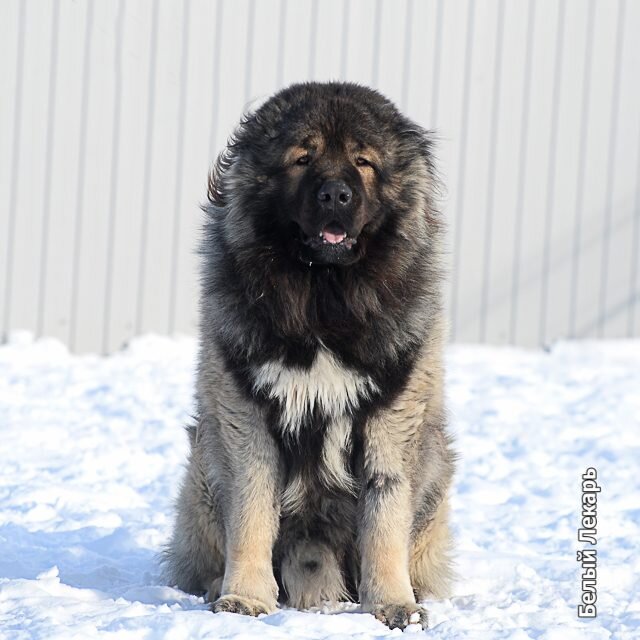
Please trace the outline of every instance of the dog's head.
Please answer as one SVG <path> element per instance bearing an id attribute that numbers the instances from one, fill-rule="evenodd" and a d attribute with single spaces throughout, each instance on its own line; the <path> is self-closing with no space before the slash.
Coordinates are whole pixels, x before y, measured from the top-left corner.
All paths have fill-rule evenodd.
<path id="1" fill-rule="evenodd" d="M 424 131 L 406 118 L 381 94 L 365 87 L 346 83 L 311 83 L 294 85 L 278 93 L 243 121 L 217 164 L 210 183 L 210 199 L 214 204 L 226 209 L 241 242 L 257 244 L 305 264 L 351 265 L 366 256 L 368 245 L 382 229 L 393 230 L 407 213 L 421 206 L 420 200 L 426 198 L 433 178 L 429 139 Z"/>

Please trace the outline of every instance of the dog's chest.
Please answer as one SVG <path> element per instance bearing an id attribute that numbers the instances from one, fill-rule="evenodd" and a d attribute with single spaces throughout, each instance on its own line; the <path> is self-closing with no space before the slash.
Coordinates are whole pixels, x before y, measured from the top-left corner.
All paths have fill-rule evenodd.
<path id="1" fill-rule="evenodd" d="M 356 481 L 349 468 L 349 460 L 353 449 L 352 428 L 354 411 L 379 391 L 372 379 L 344 366 L 328 351 L 319 351 L 311 367 L 307 369 L 285 366 L 279 362 L 270 362 L 254 370 L 254 389 L 264 394 L 278 405 L 277 427 L 288 446 L 293 446 L 295 453 L 291 456 L 288 481 L 282 497 L 283 512 L 294 513 L 302 511 L 314 494 L 313 484 L 352 494 L 356 493 Z"/>
<path id="2" fill-rule="evenodd" d="M 377 387 L 372 379 L 344 366 L 327 350 L 319 350 L 310 368 L 289 367 L 278 361 L 267 362 L 254 370 L 254 390 L 263 392 L 269 398 L 278 402 L 280 410 L 280 427 L 283 432 L 292 435 L 297 435 L 301 427 L 313 415 L 324 421 L 329 422 L 351 416 L 364 400 L 368 399 L 377 392 Z"/>

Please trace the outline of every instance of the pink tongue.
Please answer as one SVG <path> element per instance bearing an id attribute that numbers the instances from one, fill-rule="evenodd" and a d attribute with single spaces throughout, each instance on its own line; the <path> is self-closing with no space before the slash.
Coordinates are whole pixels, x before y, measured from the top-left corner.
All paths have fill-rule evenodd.
<path id="1" fill-rule="evenodd" d="M 333 233 L 325 228 L 322 232 L 322 238 L 329 243 L 334 244 L 342 242 L 346 238 L 346 233 Z"/>

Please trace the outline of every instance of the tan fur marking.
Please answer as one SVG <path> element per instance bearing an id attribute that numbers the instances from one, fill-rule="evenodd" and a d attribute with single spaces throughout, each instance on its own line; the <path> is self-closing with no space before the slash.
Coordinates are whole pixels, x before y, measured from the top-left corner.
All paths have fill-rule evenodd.
<path id="1" fill-rule="evenodd" d="M 362 558 L 362 580 L 360 591 L 364 606 L 370 610 L 376 604 L 414 602 L 412 578 L 422 591 L 429 587 L 443 589 L 449 578 L 446 558 L 437 568 L 441 575 L 428 578 L 424 573 L 436 568 L 434 558 L 441 558 L 442 547 L 448 539 L 444 507 L 439 521 L 432 523 L 431 534 L 419 537 L 421 544 L 428 545 L 437 540 L 440 547 L 427 550 L 423 547 L 411 551 L 412 571 L 410 575 L 410 538 L 412 506 L 411 483 L 404 470 L 413 468 L 419 463 L 410 444 L 424 424 L 428 415 L 438 416 L 441 410 L 442 370 L 440 360 L 434 352 L 438 345 L 436 331 L 431 344 L 427 343 L 408 383 L 393 404 L 383 411 L 372 416 L 365 427 L 365 478 L 380 476 L 392 478 L 390 486 L 376 494 L 365 496 L 365 516 L 360 543 Z"/>
<path id="2" fill-rule="evenodd" d="M 408 482 L 403 482 L 375 505 L 371 504 L 366 507 L 365 523 L 361 533 L 362 579 L 360 587 L 361 602 L 367 611 L 376 605 L 388 603 L 401 604 L 415 602 L 408 572 L 410 493 Z"/>
<path id="3" fill-rule="evenodd" d="M 307 155 L 308 151 L 305 147 L 299 146 L 289 147 L 285 153 L 283 157 L 283 164 L 287 166 L 295 164 L 297 160 L 301 157 Z"/>
<path id="4" fill-rule="evenodd" d="M 285 151 L 282 160 L 284 165 L 287 166 L 294 165 L 298 158 L 305 155 L 310 151 L 316 154 L 322 153 L 324 149 L 325 145 L 323 138 L 319 136 L 313 136 L 303 141 L 303 144 L 290 147 Z"/>
<path id="5" fill-rule="evenodd" d="M 437 510 L 435 515 L 428 527 L 417 536 L 413 543 L 410 562 L 410 572 L 412 584 L 417 594 L 418 600 L 423 600 L 429 597 L 436 598 L 444 598 L 450 596 L 451 583 L 454 577 L 454 573 L 450 556 L 452 545 L 450 529 L 448 524 L 449 508 L 448 499 L 445 498 Z"/>
<path id="6" fill-rule="evenodd" d="M 338 488 L 355 495 L 355 480 L 345 466 L 345 454 L 351 450 L 351 420 L 346 417 L 339 417 L 331 422 L 328 426 L 323 445 L 320 473 L 323 483 L 330 488 Z"/>
<path id="7" fill-rule="evenodd" d="M 358 157 L 363 157 L 377 165 L 382 164 L 383 160 L 379 151 L 373 147 L 348 138 L 345 144 L 345 148 L 348 156 L 354 160 Z"/>
<path id="8" fill-rule="evenodd" d="M 304 480 L 299 474 L 290 479 L 282 494 L 281 503 L 282 509 L 284 513 L 293 514 L 301 510 L 306 502 L 307 494 L 307 489 Z"/>

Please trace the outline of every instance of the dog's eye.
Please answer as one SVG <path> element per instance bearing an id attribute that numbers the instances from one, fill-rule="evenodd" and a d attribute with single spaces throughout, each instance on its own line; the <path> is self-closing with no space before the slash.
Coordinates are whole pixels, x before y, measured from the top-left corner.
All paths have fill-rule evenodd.
<path id="1" fill-rule="evenodd" d="M 356 160 L 356 166 L 372 166 L 371 164 L 366 158 L 362 157 L 357 157 Z"/>
<path id="2" fill-rule="evenodd" d="M 296 162 L 297 165 L 308 165 L 310 161 L 310 157 L 307 153 L 307 155 L 302 156 L 297 159 Z"/>

